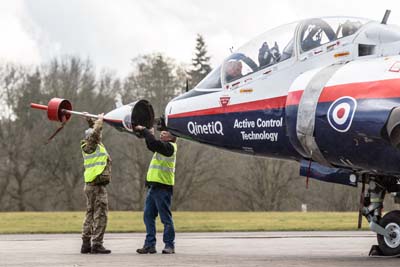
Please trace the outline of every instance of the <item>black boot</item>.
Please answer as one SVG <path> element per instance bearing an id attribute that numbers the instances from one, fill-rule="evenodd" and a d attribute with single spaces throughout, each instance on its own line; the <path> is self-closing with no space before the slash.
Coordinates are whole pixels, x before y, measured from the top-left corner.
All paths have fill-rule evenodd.
<path id="1" fill-rule="evenodd" d="M 91 253 L 91 247 L 90 240 L 87 241 L 85 240 L 84 239 L 81 247 L 81 252 L 82 254 L 86 254 Z"/>
<path id="2" fill-rule="evenodd" d="M 93 245 L 91 249 L 91 253 L 94 254 L 110 254 L 111 252 L 112 251 L 107 249 L 102 245 L 95 244 L 97 245 Z"/>
<path id="3" fill-rule="evenodd" d="M 137 253 L 142 254 L 153 254 L 157 252 L 155 247 L 149 247 L 143 246 L 143 248 L 140 248 L 136 250 Z"/>
<path id="4" fill-rule="evenodd" d="M 173 254 L 175 253 L 175 249 L 171 247 L 166 247 L 162 250 L 162 254 Z"/>

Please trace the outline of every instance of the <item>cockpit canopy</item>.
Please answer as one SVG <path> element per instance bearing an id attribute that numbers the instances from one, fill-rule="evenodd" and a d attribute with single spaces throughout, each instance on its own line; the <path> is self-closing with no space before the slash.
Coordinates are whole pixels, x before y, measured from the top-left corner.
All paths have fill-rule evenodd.
<path id="1" fill-rule="evenodd" d="M 327 43 L 349 36 L 353 35 L 366 23 L 370 21 L 366 19 L 346 17 L 329 17 L 327 18 L 315 18 L 284 25 L 268 31 L 252 40 L 241 47 L 224 60 L 223 64 L 215 69 L 196 86 L 196 89 L 222 89 L 225 85 L 243 77 L 259 71 L 294 57 L 298 54 L 306 52 Z"/>
<path id="2" fill-rule="evenodd" d="M 326 43 L 331 42 L 354 34 L 369 20 L 357 18 L 331 17 L 333 18 L 316 18 L 307 20 L 303 22 L 300 28 L 299 32 L 299 36 L 300 52 L 305 52 L 318 47 Z"/>
<path id="3" fill-rule="evenodd" d="M 258 71 L 272 65 L 290 58 L 294 55 L 293 48 L 293 40 L 296 27 L 298 23 L 292 23 L 271 30 L 257 37 L 248 43 L 241 47 L 234 53 L 225 60 L 222 66 L 222 79 L 223 83 L 229 83 L 242 77 Z"/>

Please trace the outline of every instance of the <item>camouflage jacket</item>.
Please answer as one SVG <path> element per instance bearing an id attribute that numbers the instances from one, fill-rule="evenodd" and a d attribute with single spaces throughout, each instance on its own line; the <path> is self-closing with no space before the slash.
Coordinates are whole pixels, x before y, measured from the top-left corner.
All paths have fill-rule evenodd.
<path id="1" fill-rule="evenodd" d="M 93 126 L 93 133 L 87 138 L 83 140 L 81 140 L 81 146 L 84 145 L 82 149 L 85 153 L 89 154 L 93 153 L 97 149 L 97 145 L 101 143 L 101 141 L 102 137 L 101 137 L 103 121 L 101 120 L 97 120 L 93 123 L 93 119 L 88 119 L 88 121 L 89 127 Z M 112 161 L 110 156 L 109 155 L 107 162 L 107 164 L 103 172 L 95 179 L 94 183 L 102 183 L 102 181 L 106 181 L 110 182 L 111 180 L 111 169 Z"/>

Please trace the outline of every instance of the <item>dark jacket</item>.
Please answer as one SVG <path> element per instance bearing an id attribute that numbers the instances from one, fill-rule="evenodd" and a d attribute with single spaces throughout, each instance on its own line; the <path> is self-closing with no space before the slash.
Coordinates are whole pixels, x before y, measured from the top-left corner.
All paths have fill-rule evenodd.
<path id="1" fill-rule="evenodd" d="M 169 157 L 173 155 L 174 151 L 174 147 L 170 142 L 166 142 L 159 140 L 157 140 L 154 136 L 149 130 L 145 128 L 143 131 L 143 135 L 145 139 L 146 143 L 148 149 L 153 152 L 157 152 L 167 157 Z M 166 189 L 172 192 L 173 186 L 169 185 L 167 185 L 155 182 L 147 182 L 146 180 L 146 186 Z"/>

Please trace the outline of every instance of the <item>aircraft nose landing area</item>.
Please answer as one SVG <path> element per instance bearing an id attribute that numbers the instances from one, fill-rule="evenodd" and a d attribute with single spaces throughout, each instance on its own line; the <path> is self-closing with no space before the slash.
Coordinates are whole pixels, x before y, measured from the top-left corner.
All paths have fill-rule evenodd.
<path id="1" fill-rule="evenodd" d="M 245 233 L 241 232 L 229 233 L 182 233 L 177 235 L 176 254 L 172 255 L 164 255 L 160 253 L 163 247 L 161 243 L 162 235 L 158 234 L 159 243 L 157 247 L 158 254 L 140 255 L 134 251 L 142 245 L 144 234 L 107 234 L 105 240 L 105 246 L 113 251 L 111 255 L 83 255 L 79 253 L 81 243 L 79 234 L 41 235 L 0 235 L 0 266 L 141 266 L 251 266 L 375 266 L 380 263 L 389 266 L 398 266 L 400 259 L 394 258 L 372 258 L 367 256 L 371 246 L 377 242 L 374 234 L 369 232 L 348 232 L 259 232 Z"/>

